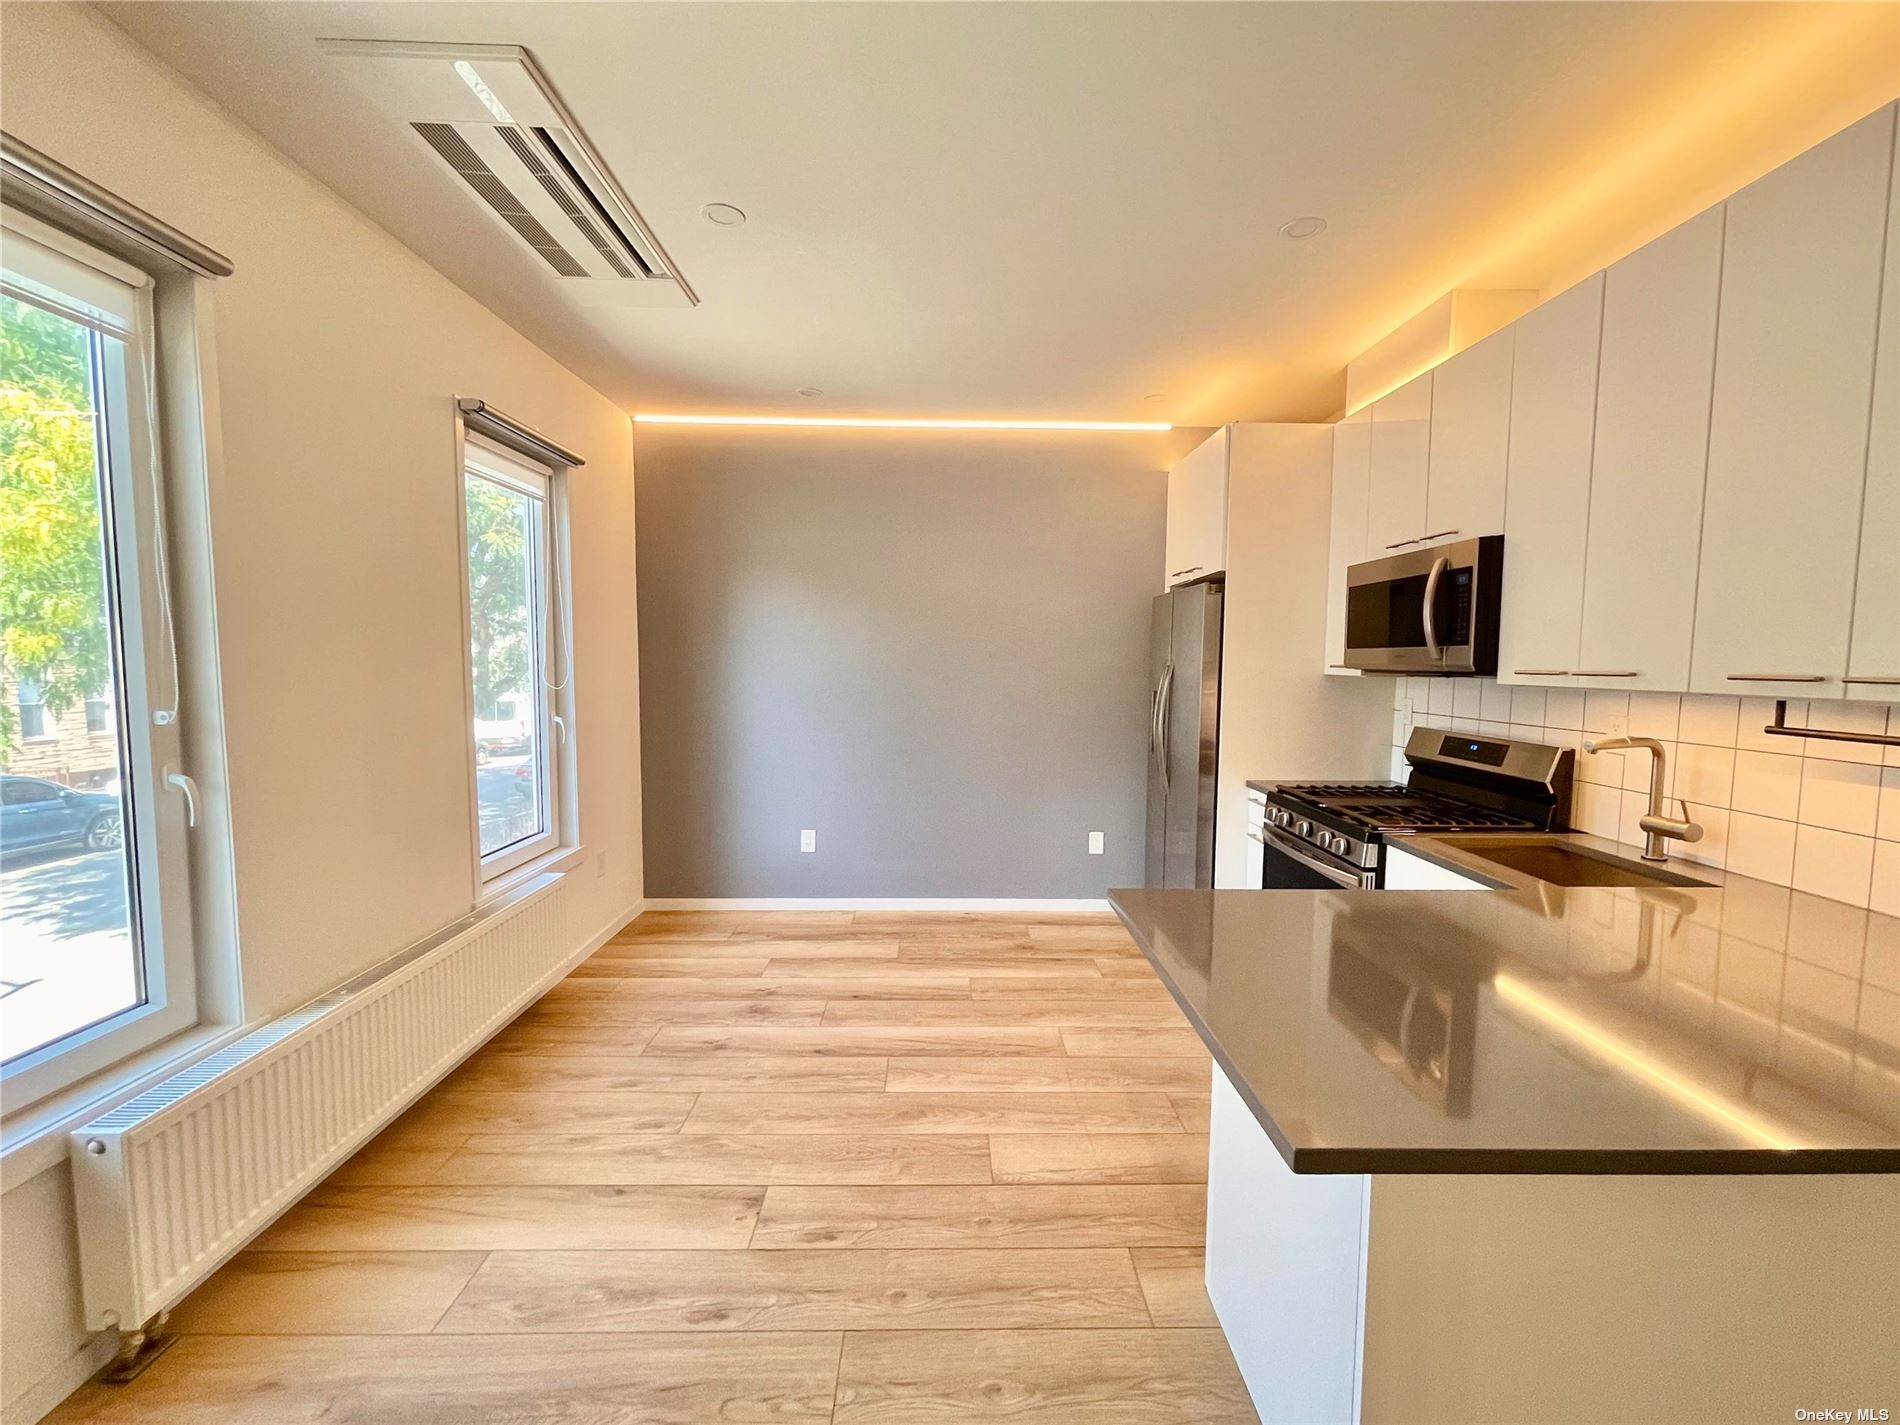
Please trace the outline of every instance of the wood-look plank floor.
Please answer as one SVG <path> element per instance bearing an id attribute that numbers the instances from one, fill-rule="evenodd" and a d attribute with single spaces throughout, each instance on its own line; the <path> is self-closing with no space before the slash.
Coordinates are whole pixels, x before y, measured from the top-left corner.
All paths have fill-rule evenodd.
<path id="1" fill-rule="evenodd" d="M 986 914 L 650 912 L 632 923 L 209 1281 L 174 1316 L 182 1342 L 128 1387 L 87 1386 L 52 1418 L 126 1425 L 518 1425 L 619 1425 L 623 1422 L 798 1421 L 861 1425 L 924 1421 L 1245 1422 L 1255 1419 L 1201 1286 L 1209 1056 L 1112 917 Z"/>

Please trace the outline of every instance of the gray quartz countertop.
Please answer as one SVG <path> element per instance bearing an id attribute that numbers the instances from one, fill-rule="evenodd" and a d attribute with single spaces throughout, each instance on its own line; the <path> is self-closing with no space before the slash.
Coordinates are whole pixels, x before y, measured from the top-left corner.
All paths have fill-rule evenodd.
<path id="1" fill-rule="evenodd" d="M 1703 889 L 1561 888 L 1507 874 L 1490 891 L 1113 891 L 1110 901 L 1293 1170 L 1306 1173 L 1854 1173 L 1900 1171 L 1900 920 L 1760 882 L 1687 867 L 1715 884 Z M 1407 847 L 1457 866 L 1460 856 L 1418 836 Z"/>

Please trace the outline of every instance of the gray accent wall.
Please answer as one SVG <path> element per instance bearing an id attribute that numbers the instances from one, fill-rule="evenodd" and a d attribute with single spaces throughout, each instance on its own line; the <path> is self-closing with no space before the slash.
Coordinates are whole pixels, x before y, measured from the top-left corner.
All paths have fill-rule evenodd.
<path id="1" fill-rule="evenodd" d="M 636 426 L 637 545 L 646 889 L 650 898 L 876 897 L 1092 898 L 1142 879 L 1149 601 L 1162 580 L 1166 476 L 1181 440 L 1159 435 L 804 431 Z M 1087 855 L 1088 831 L 1106 832 L 1106 855 Z M 802 828 L 817 830 L 817 852 L 798 851 Z"/>

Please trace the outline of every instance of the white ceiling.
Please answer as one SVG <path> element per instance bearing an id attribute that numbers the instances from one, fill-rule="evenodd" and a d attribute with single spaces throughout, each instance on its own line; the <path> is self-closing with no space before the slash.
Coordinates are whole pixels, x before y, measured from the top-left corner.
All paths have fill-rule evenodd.
<path id="1" fill-rule="evenodd" d="M 1865 111 L 1866 78 L 1813 66 L 1846 48 L 1865 57 L 1871 7 L 1692 4 L 1073 4 L 199 3 L 108 3 L 109 16 L 519 329 L 630 410 L 1175 420 L 1322 418 L 1340 407 L 1343 363 L 1452 286 L 1541 288 L 1576 278 Z M 682 310 L 583 305 L 545 275 L 397 125 L 359 97 L 366 72 L 318 50 L 319 36 L 516 44 L 529 48 L 702 301 Z M 1330 229 L 1303 243 L 1276 235 L 1283 221 L 1322 214 Z M 730 230 L 699 216 L 708 201 L 739 205 L 751 220 Z"/>

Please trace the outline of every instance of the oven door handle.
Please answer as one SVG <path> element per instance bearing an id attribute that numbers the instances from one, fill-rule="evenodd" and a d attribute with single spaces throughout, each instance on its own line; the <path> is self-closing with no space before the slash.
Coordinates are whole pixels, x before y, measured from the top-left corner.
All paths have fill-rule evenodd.
<path id="1" fill-rule="evenodd" d="M 1376 884 L 1370 871 L 1351 869 L 1316 859 L 1301 843 L 1289 840 L 1272 828 L 1249 828 L 1247 835 L 1264 847 L 1278 851 L 1303 866 L 1321 875 L 1344 889 L 1370 889 Z"/>
<path id="2" fill-rule="evenodd" d="M 1433 561 L 1427 576 L 1423 597 L 1422 618 L 1423 632 L 1429 656 L 1435 659 L 1442 657 L 1442 651 L 1436 637 L 1435 616 L 1435 601 L 1440 580 L 1449 565 L 1449 558 L 1441 556 Z"/>

